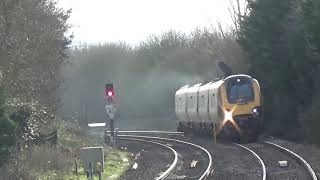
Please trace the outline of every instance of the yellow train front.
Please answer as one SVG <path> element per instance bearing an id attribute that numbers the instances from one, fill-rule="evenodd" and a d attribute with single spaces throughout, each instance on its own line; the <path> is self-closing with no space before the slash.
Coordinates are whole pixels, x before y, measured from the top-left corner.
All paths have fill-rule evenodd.
<path id="1" fill-rule="evenodd" d="M 247 75 L 233 75 L 223 79 L 212 82 L 198 84 L 190 86 L 188 85 L 181 88 L 176 92 L 175 99 L 175 109 L 177 117 L 177 127 L 179 131 L 190 132 L 200 134 L 212 134 L 214 131 L 218 136 L 227 137 L 238 137 L 246 139 L 256 138 L 261 128 L 262 120 L 262 105 L 260 87 L 257 80 Z"/>

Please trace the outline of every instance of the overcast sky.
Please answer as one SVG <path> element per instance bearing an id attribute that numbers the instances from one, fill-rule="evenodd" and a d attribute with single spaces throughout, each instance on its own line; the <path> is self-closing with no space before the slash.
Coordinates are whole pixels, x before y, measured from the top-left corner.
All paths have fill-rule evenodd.
<path id="1" fill-rule="evenodd" d="M 225 24 L 230 24 L 230 18 L 228 10 L 229 0 L 58 0 L 59 4 L 66 9 L 72 8 L 70 23 L 74 26 L 71 31 L 74 33 L 75 37 L 74 41 L 76 44 L 80 41 L 92 44 L 107 42 L 124 41 L 133 45 L 145 40 L 149 36 L 153 34 L 158 34 L 170 30 L 174 30 L 188 33 L 197 27 L 209 27 L 216 24 L 218 20 Z"/>

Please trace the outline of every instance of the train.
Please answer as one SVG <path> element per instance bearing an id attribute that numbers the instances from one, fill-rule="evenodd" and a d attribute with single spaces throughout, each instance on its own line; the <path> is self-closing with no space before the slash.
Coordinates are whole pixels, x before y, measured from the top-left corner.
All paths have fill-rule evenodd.
<path id="1" fill-rule="evenodd" d="M 177 118 L 177 130 L 187 133 L 200 134 L 213 134 L 218 137 L 227 137 L 239 139 L 247 141 L 256 139 L 262 127 L 263 115 L 262 97 L 259 82 L 255 79 L 248 75 L 242 74 L 241 74 L 227 76 L 227 77 L 204 83 L 199 83 L 191 85 L 186 85 L 177 90 L 175 94 L 175 111 Z"/>

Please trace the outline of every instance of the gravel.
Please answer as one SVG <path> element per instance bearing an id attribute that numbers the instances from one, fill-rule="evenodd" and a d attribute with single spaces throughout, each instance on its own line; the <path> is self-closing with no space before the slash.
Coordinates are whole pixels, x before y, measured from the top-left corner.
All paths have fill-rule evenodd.
<path id="1" fill-rule="evenodd" d="M 128 151 L 133 154 L 132 160 L 136 157 L 139 152 L 140 156 L 134 161 L 138 163 L 138 168 L 134 170 L 131 168 L 133 164 L 129 167 L 129 169 L 123 177 L 120 178 L 123 180 L 148 180 L 156 178 L 159 174 L 167 169 L 173 161 L 174 157 L 173 153 L 168 149 L 162 146 L 150 143 L 137 141 L 123 140 L 119 140 L 119 147 L 126 147 Z"/>
<path id="2" fill-rule="evenodd" d="M 270 180 L 286 179 L 290 180 L 301 179 L 306 179 L 307 172 L 302 165 L 301 165 L 294 159 L 289 155 L 269 145 L 262 144 L 258 143 L 253 143 L 255 144 L 251 144 L 247 145 L 247 147 L 254 151 L 261 157 L 264 162 L 266 166 L 267 174 L 267 179 Z M 289 162 L 287 167 L 281 167 L 279 166 L 278 161 L 285 161 Z"/>
<path id="3" fill-rule="evenodd" d="M 162 143 L 169 143 L 172 148 L 176 150 L 178 154 L 178 161 L 177 166 L 174 170 L 172 174 L 167 178 L 170 179 L 176 179 L 179 177 L 183 177 L 186 179 L 198 179 L 204 172 L 207 168 L 208 164 L 209 163 L 207 154 L 198 148 L 193 146 L 180 143 L 171 141 L 169 142 L 168 141 L 156 140 Z M 190 168 L 192 160 L 198 161 L 198 162 L 194 168 Z"/>
<path id="4" fill-rule="evenodd" d="M 206 179 L 225 180 L 254 180 L 261 179 L 262 175 L 262 170 L 260 165 L 257 159 L 247 151 L 242 149 L 239 147 L 234 145 L 229 142 L 227 143 L 219 142 L 215 145 L 212 138 L 204 137 L 186 137 L 186 140 L 191 141 L 205 148 L 211 153 L 213 160 L 213 169 L 214 167 L 213 173 Z"/>
<path id="5" fill-rule="evenodd" d="M 178 136 L 174 137 L 170 136 L 161 136 L 164 137 L 170 137 L 194 143 L 206 148 L 211 154 L 213 159 L 213 173 L 206 179 L 225 180 L 258 180 L 262 178 L 262 171 L 261 166 L 256 158 L 249 152 L 229 142 L 223 142 L 219 141 L 215 145 L 211 137 L 184 137 Z M 152 179 L 162 171 L 166 169 L 173 160 L 172 152 L 162 147 L 152 144 L 143 143 L 139 142 L 123 141 L 128 148 L 128 151 L 136 153 L 144 149 L 143 155 L 138 160 L 139 166 L 137 170 L 129 170 L 125 176 L 121 179 L 144 179 L 148 180 Z M 302 166 L 289 156 L 278 150 L 266 145 L 257 143 L 244 144 L 244 145 L 255 151 L 265 162 L 267 169 L 268 179 L 306 179 L 306 172 Z M 191 179 L 196 176 L 203 172 L 207 165 L 207 156 L 199 151 L 191 147 L 186 148 L 186 145 L 180 145 L 177 143 L 170 142 L 179 154 L 178 166 L 174 171 L 175 175 L 169 176 L 169 179 L 174 179 L 178 176 L 187 176 L 187 179 Z M 320 148 L 315 146 L 294 143 L 292 142 L 276 139 L 267 139 L 270 141 L 286 147 L 300 155 L 308 161 L 318 175 L 320 175 Z M 288 161 L 288 167 L 283 168 L 279 167 L 278 161 L 283 160 Z M 199 161 L 196 168 L 190 168 L 190 164 L 193 159 Z"/>
<path id="6" fill-rule="evenodd" d="M 269 138 L 268 141 L 278 144 L 282 146 L 291 150 L 299 155 L 307 161 L 312 167 L 316 174 L 317 174 L 318 178 L 320 178 L 320 147 L 314 145 L 300 144 L 284 140 Z"/>

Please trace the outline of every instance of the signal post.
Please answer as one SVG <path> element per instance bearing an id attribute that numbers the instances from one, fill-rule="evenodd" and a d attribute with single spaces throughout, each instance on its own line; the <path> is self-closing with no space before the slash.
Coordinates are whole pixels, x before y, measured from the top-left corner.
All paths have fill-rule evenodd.
<path id="1" fill-rule="evenodd" d="M 105 106 L 106 112 L 109 117 L 110 121 L 109 124 L 111 135 L 111 142 L 115 147 L 115 139 L 114 122 L 114 118 L 116 111 L 115 95 L 115 91 L 112 83 L 108 83 L 110 84 L 106 84 L 105 89 L 105 98 L 106 102 Z"/>

